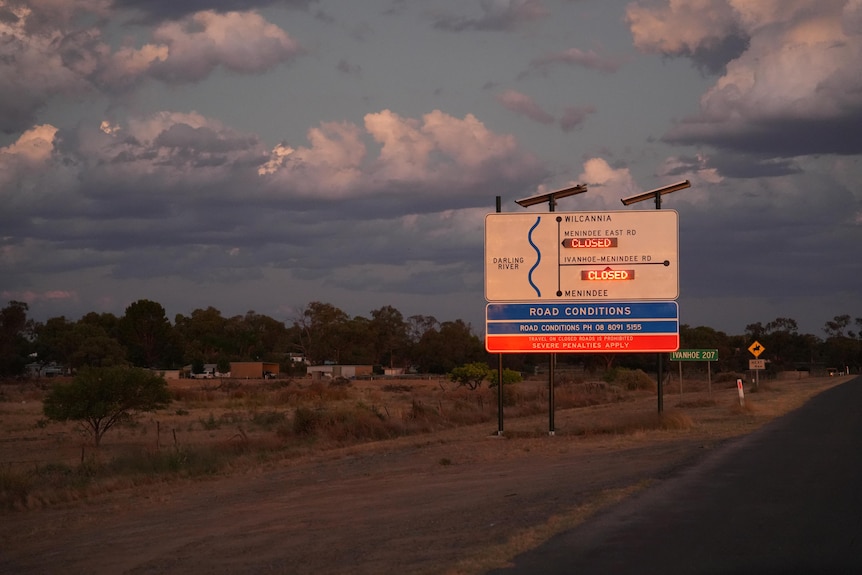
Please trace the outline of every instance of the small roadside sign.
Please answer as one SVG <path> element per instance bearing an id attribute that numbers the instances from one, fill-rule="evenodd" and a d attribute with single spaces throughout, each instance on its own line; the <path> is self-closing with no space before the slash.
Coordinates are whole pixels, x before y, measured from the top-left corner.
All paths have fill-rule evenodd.
<path id="1" fill-rule="evenodd" d="M 670 361 L 718 361 L 718 349 L 682 349 L 677 351 L 671 352 L 670 357 Z"/>
<path id="2" fill-rule="evenodd" d="M 765 351 L 765 347 L 764 347 L 757 341 L 755 341 L 748 347 L 748 351 L 754 355 L 756 359 Z"/>
<path id="3" fill-rule="evenodd" d="M 766 370 L 766 360 L 762 359 L 753 359 L 749 361 L 749 370 Z"/>

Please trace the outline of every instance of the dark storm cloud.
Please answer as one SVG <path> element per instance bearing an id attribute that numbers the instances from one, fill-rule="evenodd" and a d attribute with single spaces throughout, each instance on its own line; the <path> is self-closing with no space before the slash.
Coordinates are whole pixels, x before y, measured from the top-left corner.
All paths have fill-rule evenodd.
<path id="1" fill-rule="evenodd" d="M 721 38 L 715 38 L 705 42 L 692 51 L 684 55 L 690 58 L 695 65 L 704 72 L 713 75 L 718 75 L 724 73 L 726 65 L 740 56 L 747 50 L 751 39 L 740 32 L 736 32 Z"/>
<path id="2" fill-rule="evenodd" d="M 662 139 L 670 144 L 691 145 L 705 144 L 743 154 L 752 154 L 768 157 L 793 157 L 805 155 L 826 154 L 854 155 L 862 152 L 862 104 L 854 111 L 850 111 L 845 115 L 829 118 L 804 118 L 789 115 L 782 118 L 764 119 L 733 122 L 725 119 L 714 121 L 698 118 L 694 118 L 678 123 Z"/>
<path id="3" fill-rule="evenodd" d="M 6 134 L 14 134 L 22 132 L 36 123 L 38 118 L 37 113 L 44 105 L 47 98 L 30 93 L 24 86 L 16 85 L 16 81 L 10 81 L 0 91 L 0 131 Z"/>
<path id="4" fill-rule="evenodd" d="M 433 17 L 434 21 L 434 27 L 441 30 L 456 32 L 472 30 L 483 31 L 506 31 L 511 30 L 524 23 L 544 17 L 548 13 L 540 0 L 509 0 L 505 2 L 490 0 L 480 0 L 480 7 L 483 13 L 478 17 L 467 17 L 448 14 L 439 14 Z"/>
<path id="5" fill-rule="evenodd" d="M 243 151 L 251 149 L 259 145 L 259 141 L 255 137 L 228 135 L 220 134 L 211 128 L 205 126 L 196 128 L 183 123 L 179 123 L 171 126 L 159 134 L 154 141 L 154 145 L 178 149 L 192 149 L 200 153 L 222 153 L 230 151 Z"/>
<path id="6" fill-rule="evenodd" d="M 700 170 L 715 169 L 722 178 L 751 179 L 766 177 L 777 177 L 803 173 L 795 159 L 766 157 L 753 154 L 736 153 L 732 151 L 719 151 L 708 156 L 690 155 L 675 156 L 673 164 L 661 171 L 662 176 L 684 179 Z"/>
<path id="7" fill-rule="evenodd" d="M 178 19 L 193 13 L 206 10 L 212 10 L 217 12 L 244 11 L 267 7 L 273 5 L 289 7 L 306 10 L 317 0 L 115 0 L 115 7 L 132 9 L 145 13 L 147 21 L 155 22 Z"/>
<path id="8" fill-rule="evenodd" d="M 827 297 L 837 284 L 850 291 L 862 289 L 862 276 L 859 272 L 859 262 L 847 248 L 858 242 L 859 226 L 850 207 L 858 204 L 851 191 L 837 180 L 821 175 L 794 175 L 786 177 L 763 178 L 745 185 L 738 180 L 727 180 L 710 188 L 700 201 L 696 201 L 681 194 L 672 196 L 664 205 L 680 212 L 680 267 L 684 293 L 708 297 Z M 828 275 L 831 281 L 823 282 L 824 275 Z"/>

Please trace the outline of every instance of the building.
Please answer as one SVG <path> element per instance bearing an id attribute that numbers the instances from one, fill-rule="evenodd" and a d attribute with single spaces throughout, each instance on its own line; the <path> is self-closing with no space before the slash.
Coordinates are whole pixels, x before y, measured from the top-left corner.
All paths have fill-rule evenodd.
<path id="1" fill-rule="evenodd" d="M 307 374 L 313 377 L 342 377 L 350 379 L 357 377 L 370 377 L 373 373 L 373 366 L 369 365 L 318 365 L 307 367 Z"/>
<path id="2" fill-rule="evenodd" d="M 231 378 L 242 379 L 269 379 L 277 377 L 280 372 L 279 364 L 267 362 L 231 362 L 230 367 Z"/>
<path id="3" fill-rule="evenodd" d="M 47 378 L 68 375 L 70 370 L 54 362 L 44 363 L 35 362 L 26 365 L 26 372 L 29 377 L 43 378 L 42 377 Z"/>

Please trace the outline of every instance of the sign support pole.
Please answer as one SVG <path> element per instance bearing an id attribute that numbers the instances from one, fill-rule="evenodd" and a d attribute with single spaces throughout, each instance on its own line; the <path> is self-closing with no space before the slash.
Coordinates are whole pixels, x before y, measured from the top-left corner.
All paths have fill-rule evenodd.
<path id="1" fill-rule="evenodd" d="M 557 199 L 587 192 L 587 185 L 577 185 L 572 187 L 515 201 L 523 207 L 527 207 L 541 203 L 548 202 L 550 212 L 556 212 Z M 549 353 L 549 436 L 555 436 L 554 423 L 554 374 L 556 359 L 555 353 Z"/>
<path id="2" fill-rule="evenodd" d="M 670 193 L 690 187 L 689 179 L 684 181 L 648 192 L 627 198 L 621 200 L 624 205 L 628 205 L 654 197 L 656 210 L 661 210 L 661 206 L 662 202 L 661 198 L 663 194 Z M 658 398 L 657 405 L 659 414 L 663 413 L 663 375 L 662 354 L 657 354 L 657 392 Z"/>
<path id="3" fill-rule="evenodd" d="M 550 352 L 549 357 L 549 427 L 548 436 L 555 436 L 554 415 L 554 386 L 555 380 L 556 354 Z M 549 212 L 555 212 L 556 202 L 556 198 L 552 195 L 549 199 Z"/>
<path id="4" fill-rule="evenodd" d="M 497 380 L 498 392 L 498 426 L 497 435 L 501 437 L 504 435 L 504 421 L 503 408 L 504 404 L 503 377 L 503 353 L 498 353 L 498 376 Z M 501 196 L 496 196 L 496 212 L 501 214 Z"/>
<path id="5" fill-rule="evenodd" d="M 708 369 L 708 396 L 711 400 L 712 395 L 711 392 L 711 363 L 707 361 Z"/>

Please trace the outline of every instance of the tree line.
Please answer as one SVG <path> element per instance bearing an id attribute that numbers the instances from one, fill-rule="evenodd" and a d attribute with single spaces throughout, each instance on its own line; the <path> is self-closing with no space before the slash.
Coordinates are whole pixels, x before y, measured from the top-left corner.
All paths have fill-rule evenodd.
<path id="1" fill-rule="evenodd" d="M 312 365 L 328 363 L 377 365 L 383 367 L 411 368 L 424 373 L 447 373 L 456 366 L 485 359 L 484 343 L 473 332 L 470 324 L 460 320 L 442 322 L 431 316 L 416 315 L 406 318 L 391 305 L 371 311 L 370 317 L 352 316 L 328 303 L 310 302 L 290 324 L 250 311 L 243 315 L 225 317 L 217 308 L 196 309 L 190 315 L 177 314 L 171 323 L 162 304 L 143 299 L 129 305 L 122 316 L 90 312 L 74 322 L 61 315 L 40 323 L 28 318 L 28 304 L 12 300 L 0 313 L 0 376 L 22 375 L 28 362 L 56 363 L 73 369 L 125 365 L 172 370 L 187 365 L 217 364 L 219 371 L 227 372 L 231 361 L 261 361 L 278 363 L 284 372 L 290 373 L 295 356 Z"/>
<path id="2" fill-rule="evenodd" d="M 263 361 L 280 364 L 282 372 L 291 373 L 293 356 L 313 365 L 328 363 L 373 365 L 433 374 L 448 374 L 456 367 L 480 361 L 496 367 L 498 359 L 485 351 L 481 337 L 475 334 L 471 325 L 461 319 L 440 322 L 434 316 L 416 315 L 405 318 L 396 308 L 387 305 L 370 312 L 370 317 L 351 316 L 332 304 L 315 301 L 303 308 L 289 324 L 252 311 L 227 318 L 215 307 L 194 310 L 190 315 L 177 314 L 171 323 L 161 303 L 143 299 L 130 304 L 121 315 L 91 312 L 74 321 L 60 315 L 41 323 L 28 318 L 28 304 L 12 300 L 0 312 L 0 377 L 24 375 L 27 363 L 55 363 L 75 370 L 86 367 L 132 366 L 173 370 L 191 364 L 198 373 L 204 364 L 217 364 L 219 371 L 228 371 L 230 361 Z M 843 314 L 824 323 L 824 337 L 800 333 L 796 321 L 789 318 L 747 325 L 744 334 L 729 335 L 705 326 L 680 325 L 681 349 L 719 349 L 718 371 L 744 371 L 751 356 L 746 349 L 755 339 L 767 349 L 763 356 L 772 370 L 846 368 L 857 373 L 862 362 L 862 319 Z M 591 371 L 620 367 L 654 369 L 655 354 L 598 354 L 558 354 L 557 364 L 576 363 Z M 506 368 L 529 372 L 544 364 L 547 354 L 508 354 L 503 357 Z"/>

